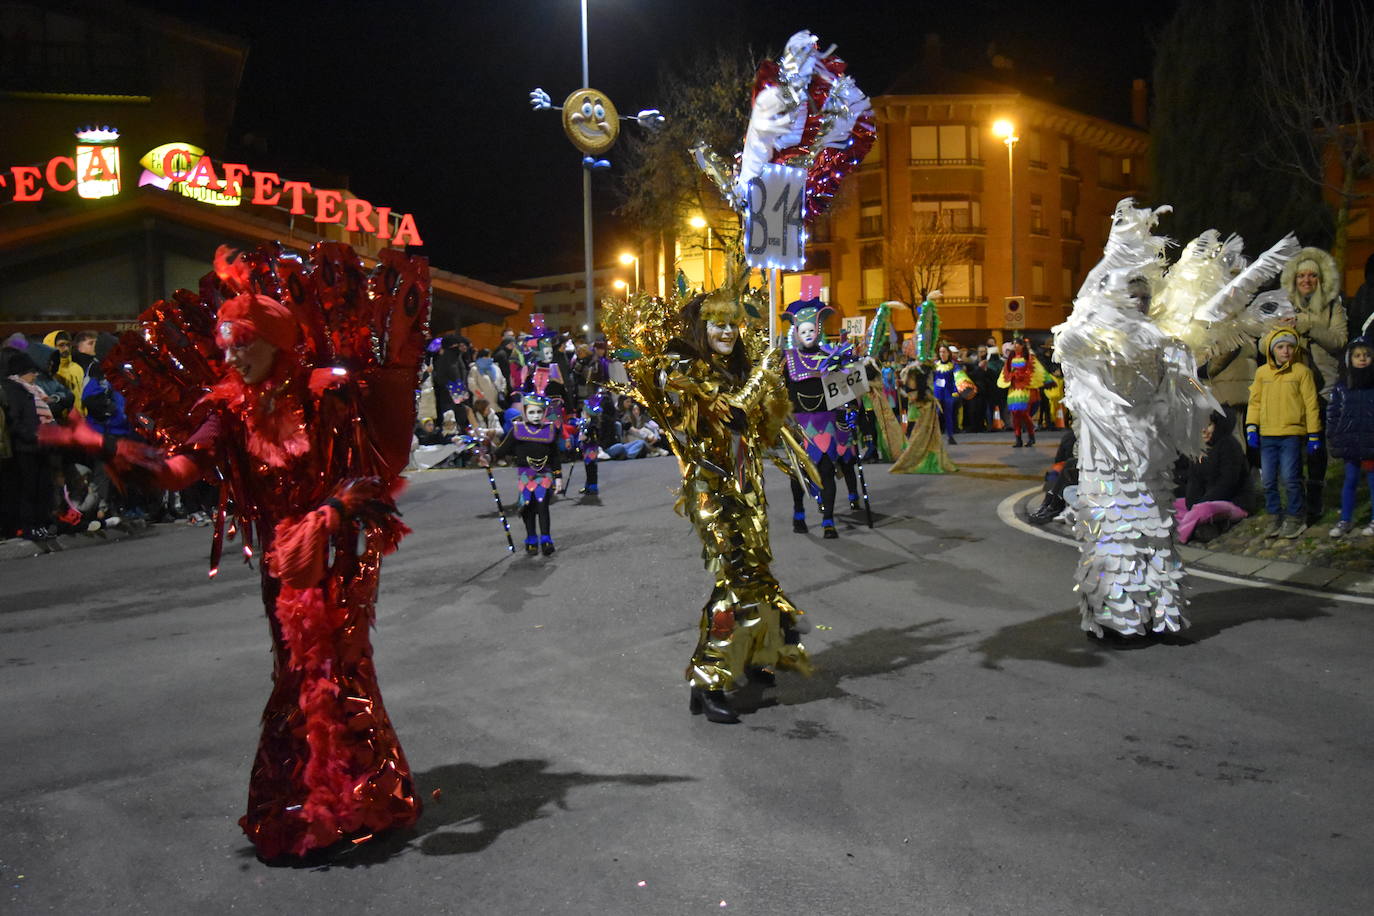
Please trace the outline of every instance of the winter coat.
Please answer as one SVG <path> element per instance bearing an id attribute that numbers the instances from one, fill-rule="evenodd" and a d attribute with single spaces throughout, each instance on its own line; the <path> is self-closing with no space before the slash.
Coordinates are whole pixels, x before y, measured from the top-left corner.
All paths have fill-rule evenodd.
<path id="1" fill-rule="evenodd" d="M 1333 388 L 1331 401 L 1327 411 L 1327 436 L 1331 453 L 1335 457 L 1347 460 L 1374 460 L 1374 388 L 1349 389 L 1343 381 Z"/>
<path id="2" fill-rule="evenodd" d="M 1254 510 L 1254 495 L 1249 464 L 1244 449 L 1232 434 L 1233 425 L 1228 416 L 1222 415 L 1215 423 L 1215 429 L 1211 442 L 1201 459 L 1188 465 L 1184 496 L 1187 506 L 1191 507 L 1200 502 L 1215 501 L 1230 502 L 1249 512 Z"/>
<path id="3" fill-rule="evenodd" d="M 1303 249 L 1285 265 L 1281 275 L 1281 285 L 1297 311 L 1295 329 L 1318 377 L 1318 385 L 1322 395 L 1326 397 L 1338 378 L 1337 367 L 1347 340 L 1347 315 L 1340 296 L 1340 280 L 1334 259 L 1324 250 L 1309 247 Z M 1307 261 L 1315 262 L 1318 268 L 1319 287 L 1307 298 L 1297 291 L 1296 275 L 1300 266 Z"/>
<path id="4" fill-rule="evenodd" d="M 6 423 L 13 453 L 24 454 L 38 452 L 38 430 L 40 423 L 34 397 L 22 384 L 11 379 L 0 379 L 0 385 L 4 386 L 7 403 L 6 412 Z"/>
<path id="5" fill-rule="evenodd" d="M 1374 328 L 1374 275 L 1374 254 L 1370 254 L 1365 263 L 1364 274 L 1364 282 L 1350 301 L 1347 308 L 1348 314 L 1347 322 L 1348 338 L 1352 340 L 1358 337 L 1367 337 Z"/>
<path id="6" fill-rule="evenodd" d="M 1214 357 L 1205 364 L 1207 385 L 1218 402 L 1224 405 L 1238 405 L 1247 403 L 1250 385 L 1253 381 L 1257 365 L 1255 341 L 1250 341 L 1231 353 Z"/>
<path id="7" fill-rule="evenodd" d="M 1314 373 L 1303 362 L 1303 351 L 1297 347 L 1290 362 L 1281 367 L 1274 366 L 1270 343 L 1279 333 L 1293 333 L 1288 327 L 1278 327 L 1267 333 L 1262 344 L 1266 362 L 1257 369 L 1250 391 L 1246 421 L 1247 426 L 1257 425 L 1262 436 L 1308 435 L 1321 432 L 1321 424 Z"/>

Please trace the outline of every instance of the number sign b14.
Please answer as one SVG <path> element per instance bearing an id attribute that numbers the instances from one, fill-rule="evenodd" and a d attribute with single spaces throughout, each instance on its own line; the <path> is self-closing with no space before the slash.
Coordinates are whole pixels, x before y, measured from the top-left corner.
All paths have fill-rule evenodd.
<path id="1" fill-rule="evenodd" d="M 800 168 L 771 164 L 764 166 L 760 175 L 751 179 L 746 186 L 746 208 L 744 213 L 746 262 L 754 268 L 797 270 L 803 268 L 805 263 L 804 241 L 805 237 L 803 214 L 806 172 Z"/>

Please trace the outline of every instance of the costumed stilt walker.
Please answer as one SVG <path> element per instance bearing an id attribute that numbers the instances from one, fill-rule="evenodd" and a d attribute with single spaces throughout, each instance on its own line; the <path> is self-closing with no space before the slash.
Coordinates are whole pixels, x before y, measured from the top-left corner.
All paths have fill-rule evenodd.
<path id="1" fill-rule="evenodd" d="M 48 441 L 102 453 L 116 476 L 147 475 L 165 489 L 178 490 L 204 477 L 220 482 L 210 574 L 217 571 L 227 518 L 243 538 L 246 559 L 256 540 L 274 660 L 273 683 L 250 780 L 247 813 L 238 821 L 264 861 L 303 856 L 415 823 L 421 808 L 406 759 L 382 702 L 370 644 L 381 560 L 408 530 L 394 514 L 414 422 L 415 392 L 431 302 L 427 261 L 385 248 L 370 273 L 348 245 L 326 241 L 313 247 L 305 263 L 272 244 L 235 259 L 223 248 L 197 294 L 182 290 L 141 314 L 139 330 L 126 332 L 106 362 L 108 380 L 125 396 L 131 421 L 156 445 L 103 439 L 86 425 L 56 429 Z"/>
<path id="2" fill-rule="evenodd" d="M 550 420 L 550 400 L 544 390 L 530 390 L 522 396 L 522 419 L 514 421 L 510 431 L 494 452 L 496 459 L 514 455 L 519 491 L 518 506 L 526 527 L 525 550 L 530 556 L 542 552 L 546 557 L 556 552 L 551 533 L 549 503 L 554 493 L 555 473 L 559 467 L 561 442 L 560 426 Z M 538 384 L 541 370 L 536 370 L 531 380 Z"/>
<path id="3" fill-rule="evenodd" d="M 797 632 L 798 609 L 785 595 L 770 571 L 771 553 L 763 472 L 765 451 L 780 437 L 789 415 L 789 403 L 780 372 L 781 354 L 768 348 L 766 334 L 749 329 L 741 299 L 748 274 L 742 271 L 740 284 L 690 298 L 680 309 L 677 298 L 667 301 L 640 296 L 604 303 L 606 334 L 625 361 L 629 385 L 612 384 L 610 389 L 637 398 L 672 439 L 683 479 L 676 509 L 688 517 L 703 546 L 703 559 L 714 577 L 713 590 L 701 613 L 700 636 L 685 675 L 691 686 L 691 711 L 723 724 L 739 721 L 725 693 L 752 679 L 771 685 L 775 667 L 809 671 L 808 657 Z"/>
<path id="4" fill-rule="evenodd" d="M 1202 431 L 1219 405 L 1197 378 L 1197 361 L 1211 352 L 1228 352 L 1243 331 L 1245 307 L 1261 284 L 1276 275 L 1298 244 L 1289 236 L 1244 270 L 1212 231 L 1187 246 L 1179 262 L 1165 274 L 1165 238 L 1152 234 L 1157 217 L 1169 208 L 1136 208 L 1128 198 L 1118 204 L 1103 258 L 1083 282 L 1069 319 L 1054 329 L 1055 351 L 1065 374 L 1065 405 L 1073 412 L 1078 445 L 1079 484 L 1073 509 L 1082 552 L 1076 578 L 1084 630 L 1092 637 L 1122 648 L 1147 645 L 1151 637 L 1168 637 L 1185 627 L 1182 565 L 1174 540 L 1172 469 L 1178 454 L 1196 457 L 1203 450 Z"/>
<path id="5" fill-rule="evenodd" d="M 801 429 L 807 454 L 819 473 L 823 536 L 828 539 L 838 538 L 834 522 L 834 506 L 837 495 L 836 470 L 844 474 L 852 510 L 857 510 L 858 497 L 854 466 L 858 453 L 852 429 L 840 422 L 839 411 L 828 406 L 822 378 L 828 373 L 844 368 L 839 351 L 825 346 L 821 321 L 833 309 L 818 299 L 797 300 L 788 305 L 783 315 L 791 324 L 784 361 L 784 378 L 793 409 L 793 415 Z M 794 511 L 793 530 L 799 534 L 807 531 L 803 484 L 794 475 L 791 479 Z"/>

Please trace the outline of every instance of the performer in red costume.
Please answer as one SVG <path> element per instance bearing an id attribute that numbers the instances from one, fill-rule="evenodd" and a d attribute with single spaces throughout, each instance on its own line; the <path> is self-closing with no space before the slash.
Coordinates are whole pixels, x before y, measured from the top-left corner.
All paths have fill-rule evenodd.
<path id="1" fill-rule="evenodd" d="M 262 552 L 261 578 L 274 655 L 273 689 L 264 712 L 262 736 L 250 779 L 248 810 L 239 822 L 264 861 L 299 857 L 338 845 L 359 844 L 381 831 L 413 824 L 421 813 L 410 770 L 381 700 L 370 644 L 380 562 L 408 530 L 394 515 L 415 412 L 414 391 L 430 305 L 427 262 L 387 249 L 370 275 L 347 245 L 323 242 L 312 249 L 307 264 L 271 245 L 235 260 L 222 248 L 198 296 L 183 290 L 140 315 L 141 330 L 126 333 L 106 362 L 108 377 L 125 396 L 130 417 L 156 445 L 107 439 L 85 424 L 54 428 L 46 443 L 102 453 L 115 475 L 148 474 L 162 487 L 178 490 L 205 476 L 221 484 L 210 575 L 216 572 L 227 516 L 243 535 L 245 558 L 251 558 L 254 533 Z"/>

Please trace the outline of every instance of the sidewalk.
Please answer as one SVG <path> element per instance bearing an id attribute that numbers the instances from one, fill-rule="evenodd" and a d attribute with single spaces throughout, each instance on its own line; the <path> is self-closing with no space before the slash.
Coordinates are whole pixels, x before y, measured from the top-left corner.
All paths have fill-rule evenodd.
<path id="1" fill-rule="evenodd" d="M 1179 544 L 1180 555 L 1190 572 L 1228 581 L 1248 582 L 1257 587 L 1269 586 L 1286 590 L 1337 594 L 1374 605 L 1374 573 L 1306 564 L 1281 557 L 1257 557 Z M 1043 526 L 1033 526 L 1027 521 L 1028 513 L 1041 504 L 1042 490 L 1037 486 L 1011 494 L 999 508 L 999 513 L 1010 526 L 1031 534 L 1074 546 L 1078 546 L 1067 525 L 1057 520 Z"/>

